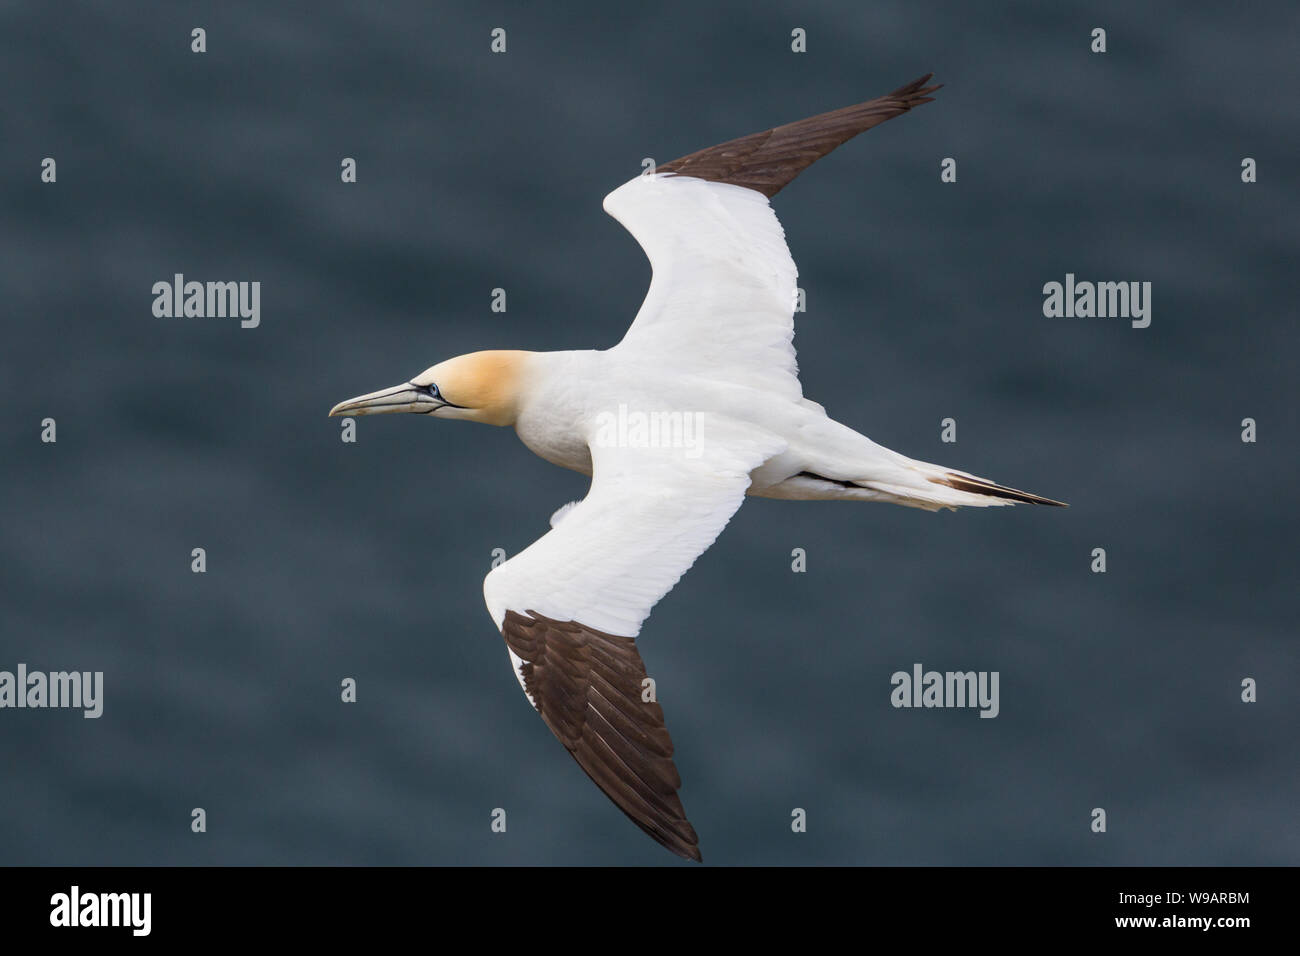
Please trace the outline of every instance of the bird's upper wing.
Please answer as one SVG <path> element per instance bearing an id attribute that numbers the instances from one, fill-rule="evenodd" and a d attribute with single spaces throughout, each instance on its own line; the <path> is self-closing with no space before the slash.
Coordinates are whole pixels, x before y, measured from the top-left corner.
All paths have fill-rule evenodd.
<path id="1" fill-rule="evenodd" d="M 678 855 L 699 860 L 698 841 L 677 794 L 680 783 L 661 707 L 643 684 L 647 673 L 633 640 L 652 607 L 711 544 L 743 501 L 751 470 L 785 448 L 782 440 L 763 430 L 706 413 L 697 421 L 694 447 L 660 448 L 617 447 L 592 441 L 593 481 L 585 499 L 560 514 L 552 531 L 488 574 L 483 587 L 488 608 L 504 637 L 521 686 L 546 723 L 592 780 L 643 830 Z"/>
<path id="2" fill-rule="evenodd" d="M 603 207 L 634 235 L 654 268 L 650 288 L 638 313 L 616 351 L 633 352 L 645 363 L 667 363 L 680 372 L 706 374 L 711 380 L 763 389 L 796 401 L 802 396 L 792 340 L 797 271 L 785 241 L 783 229 L 763 194 L 733 185 L 665 174 L 638 177 L 606 196 Z"/>
<path id="3" fill-rule="evenodd" d="M 627 228 L 642 246 L 654 270 L 649 292 L 618 349 L 636 352 L 648 361 L 670 361 L 684 371 L 707 371 L 713 380 L 757 387 L 797 400 L 802 396 L 792 341 L 797 272 L 780 225 L 767 200 L 818 159 L 848 139 L 930 100 L 929 74 L 885 96 L 724 143 L 658 166 L 653 174 L 640 176 L 608 194 L 603 208 Z"/>

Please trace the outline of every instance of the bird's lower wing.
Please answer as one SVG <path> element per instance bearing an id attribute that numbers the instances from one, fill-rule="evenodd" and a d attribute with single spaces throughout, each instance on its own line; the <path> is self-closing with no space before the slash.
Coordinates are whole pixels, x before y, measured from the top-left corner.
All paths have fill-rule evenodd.
<path id="1" fill-rule="evenodd" d="M 751 470 L 784 449 L 784 441 L 763 430 L 701 413 L 694 447 L 655 448 L 592 445 L 593 479 L 587 498 L 565 512 L 546 535 L 486 576 L 484 590 L 488 608 L 505 639 L 518 680 L 535 709 L 590 778 L 643 830 L 679 856 L 699 860 L 698 841 L 676 793 L 681 781 L 672 760 L 673 745 L 634 640 L 651 609 L 714 540 L 743 501 Z"/>

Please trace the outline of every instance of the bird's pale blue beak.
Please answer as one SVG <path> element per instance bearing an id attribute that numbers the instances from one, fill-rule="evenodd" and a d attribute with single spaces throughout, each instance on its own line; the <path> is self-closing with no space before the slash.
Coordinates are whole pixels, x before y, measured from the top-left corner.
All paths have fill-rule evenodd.
<path id="1" fill-rule="evenodd" d="M 355 397 L 338 404 L 331 409 L 329 417 L 356 416 L 405 412 L 410 413 L 429 413 L 447 404 L 440 399 L 432 395 L 429 389 L 408 382 L 400 385 Z"/>

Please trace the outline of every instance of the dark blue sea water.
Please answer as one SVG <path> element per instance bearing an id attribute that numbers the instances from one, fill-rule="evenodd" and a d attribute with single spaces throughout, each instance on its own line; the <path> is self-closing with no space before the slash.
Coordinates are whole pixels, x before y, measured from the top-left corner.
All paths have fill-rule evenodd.
<path id="1" fill-rule="evenodd" d="M 1293 864 L 1300 860 L 1297 614 L 1297 253 L 1300 243 L 1297 5 L 660 2 L 655 4 L 0 3 L 0 285 L 3 289 L 0 668 L 104 671 L 104 713 L 0 709 L 0 864 L 674 864 L 582 775 L 521 695 L 480 593 L 495 547 L 513 555 L 545 531 L 552 510 L 584 494 L 586 480 L 531 457 L 510 431 L 396 416 L 361 420 L 356 444 L 344 444 L 329 406 L 475 348 L 598 348 L 616 343 L 639 305 L 650 269 L 599 201 L 651 157 L 664 161 L 734 136 L 873 97 L 933 70 L 946 85 L 936 101 L 839 149 L 775 199 L 809 299 L 796 337 L 806 394 L 890 448 L 1071 502 L 1070 510 L 1027 508 L 932 514 L 887 506 L 751 501 L 649 620 L 639 641 L 675 738 L 684 800 L 709 863 L 988 864 Z M 913 665 L 1000 672 L 1000 715 L 890 707 L 890 675 Z M 1152 282 L 1152 323 L 1043 316 L 1041 286 L 1066 276 Z M 261 282 L 261 323 L 153 316 L 151 286 L 173 277 Z M 342 157 L 357 158 L 358 183 L 340 183 Z M 1108 53 L 1090 53 L 1092 28 L 1107 29 Z M 942 158 L 958 160 L 958 182 L 940 183 Z M 496 26 L 507 28 L 507 54 L 488 52 Z M 808 53 L 790 52 L 792 28 L 807 30 Z M 340 702 L 342 678 L 357 679 L 358 702 Z M 1257 160 L 1258 183 L 1241 183 L 1242 158 Z M 791 573 L 791 549 L 807 549 L 807 573 Z M 42 158 L 57 160 L 57 183 L 40 182 Z M 207 810 L 207 833 L 190 832 L 192 808 Z M 41 419 L 57 420 L 57 443 L 41 443 Z M 957 419 L 957 444 L 939 441 L 945 417 Z M 495 287 L 508 290 L 508 312 L 489 310 Z M 1090 572 L 1093 548 L 1107 550 L 1107 573 Z M 207 29 L 207 53 L 189 51 L 196 26 Z M 794 807 L 807 810 L 807 833 L 790 832 Z M 207 550 L 207 573 L 190 572 L 195 547 Z M 1258 702 L 1241 702 L 1242 679 L 1257 681 Z M 508 811 L 506 834 L 489 829 L 496 807 Z M 1258 441 L 1239 440 L 1245 417 L 1257 420 Z"/>

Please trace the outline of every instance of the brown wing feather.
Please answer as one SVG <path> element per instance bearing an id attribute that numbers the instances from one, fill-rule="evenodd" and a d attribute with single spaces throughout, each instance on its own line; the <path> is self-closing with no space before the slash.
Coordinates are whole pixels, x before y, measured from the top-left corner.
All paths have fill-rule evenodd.
<path id="1" fill-rule="evenodd" d="M 825 113 L 711 147 L 658 166 L 655 172 L 671 172 L 702 179 L 729 183 L 758 191 L 770 198 L 787 185 L 806 168 L 852 137 L 933 99 L 928 95 L 940 89 L 940 85 L 924 86 L 934 74 L 928 74 L 889 94 L 867 102 Z"/>
<path id="2" fill-rule="evenodd" d="M 501 630 L 509 648 L 524 662 L 521 667 L 525 689 L 545 722 L 585 772 L 628 817 L 660 844 L 682 857 L 701 861 L 696 832 L 688 821 L 678 793 L 681 781 L 672 759 L 673 747 L 659 703 L 641 700 L 646 670 L 632 638 L 600 632 L 576 622 L 558 622 L 532 611 L 522 614 L 507 610 Z"/>

